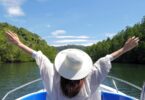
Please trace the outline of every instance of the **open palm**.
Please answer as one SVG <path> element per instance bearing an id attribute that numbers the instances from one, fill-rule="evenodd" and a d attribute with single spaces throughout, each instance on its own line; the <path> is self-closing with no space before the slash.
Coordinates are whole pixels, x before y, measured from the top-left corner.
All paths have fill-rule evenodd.
<path id="1" fill-rule="evenodd" d="M 129 51 L 138 45 L 139 39 L 140 38 L 134 36 L 130 38 L 125 42 L 125 43 L 123 47 L 123 48 L 126 52 Z"/>
<path id="2" fill-rule="evenodd" d="M 16 45 L 20 43 L 20 41 L 18 35 L 10 31 L 6 31 L 6 33 L 5 31 L 6 35 L 11 43 L 16 44 Z"/>

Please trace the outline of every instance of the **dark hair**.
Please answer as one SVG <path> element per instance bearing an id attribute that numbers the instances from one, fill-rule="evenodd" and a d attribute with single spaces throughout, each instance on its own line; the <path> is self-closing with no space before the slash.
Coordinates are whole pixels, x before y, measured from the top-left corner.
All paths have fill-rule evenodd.
<path id="1" fill-rule="evenodd" d="M 60 81 L 61 89 L 64 95 L 70 98 L 71 98 L 77 95 L 81 89 L 82 85 L 83 87 L 84 79 L 78 80 L 72 80 L 66 79 L 62 77 L 61 77 Z"/>

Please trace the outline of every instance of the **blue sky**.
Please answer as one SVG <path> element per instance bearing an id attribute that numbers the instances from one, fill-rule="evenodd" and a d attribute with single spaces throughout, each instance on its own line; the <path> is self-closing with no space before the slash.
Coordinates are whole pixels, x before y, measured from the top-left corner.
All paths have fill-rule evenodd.
<path id="1" fill-rule="evenodd" d="M 7 22 L 18 27 L 23 27 L 27 29 L 32 32 L 36 33 L 48 42 L 49 45 L 57 46 L 69 44 L 86 45 L 90 45 L 97 42 L 107 38 L 107 37 L 111 37 L 123 29 L 127 26 L 132 26 L 137 23 L 141 21 L 141 20 L 145 14 L 145 0 L 0 0 L 0 22 Z"/>

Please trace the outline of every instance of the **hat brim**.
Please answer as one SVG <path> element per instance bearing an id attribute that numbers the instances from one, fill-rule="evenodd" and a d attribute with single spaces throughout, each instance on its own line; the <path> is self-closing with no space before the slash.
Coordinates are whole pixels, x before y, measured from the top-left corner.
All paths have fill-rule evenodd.
<path id="1" fill-rule="evenodd" d="M 59 76 L 61 76 L 67 79 L 74 80 L 79 80 L 85 78 L 90 72 L 93 65 L 93 63 L 89 55 L 81 50 L 77 49 L 68 49 L 64 50 L 58 53 L 55 59 L 55 62 L 54 63 L 56 71 L 61 75 Z M 81 57 L 82 63 L 81 67 L 78 71 L 74 71 L 67 69 L 62 66 L 65 59 L 68 53 L 69 53 L 71 52 L 75 52 L 75 55 L 77 55 Z"/>

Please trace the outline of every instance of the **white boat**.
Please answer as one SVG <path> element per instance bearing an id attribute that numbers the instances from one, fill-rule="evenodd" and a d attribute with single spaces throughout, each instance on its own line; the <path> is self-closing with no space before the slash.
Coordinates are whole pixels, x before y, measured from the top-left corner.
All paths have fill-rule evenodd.
<path id="1" fill-rule="evenodd" d="M 139 100 L 139 97 L 128 94 L 123 92 L 116 83 L 120 82 L 124 85 L 122 86 L 128 85 L 126 86 L 131 86 L 130 91 L 134 92 L 132 91 L 136 90 L 139 91 L 139 95 L 141 92 L 142 88 L 139 87 L 133 84 L 121 79 L 111 76 L 107 76 L 106 80 L 109 79 L 112 84 L 112 86 L 107 85 L 106 83 L 107 83 L 110 81 L 105 82 L 105 83 L 100 85 L 99 90 L 100 91 L 99 94 L 101 96 L 101 100 Z M 41 89 L 41 90 L 31 93 L 25 95 L 14 99 L 18 100 L 46 100 L 46 97 L 47 93 L 45 89 Z M 14 92 L 26 87 L 29 85 L 33 85 L 35 83 L 39 81 L 41 81 L 41 79 L 36 79 L 36 80 L 29 82 L 16 88 L 12 90 L 7 93 L 6 94 L 2 99 L 3 100 L 7 100 L 8 96 Z M 143 100 L 145 100 L 144 95 L 142 95 L 140 99 Z"/>

